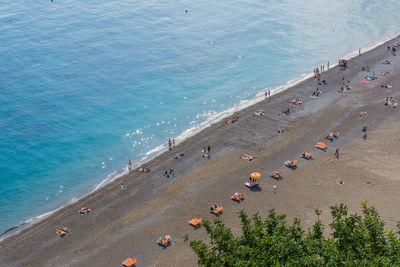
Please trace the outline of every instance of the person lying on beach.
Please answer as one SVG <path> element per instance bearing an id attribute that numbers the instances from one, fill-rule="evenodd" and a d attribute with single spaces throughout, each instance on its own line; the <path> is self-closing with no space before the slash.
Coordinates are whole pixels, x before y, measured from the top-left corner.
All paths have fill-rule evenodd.
<path id="1" fill-rule="evenodd" d="M 253 113 L 253 116 L 257 116 L 264 115 L 264 110 L 260 110 L 258 111 Z"/>
<path id="2" fill-rule="evenodd" d="M 369 114 L 365 111 L 360 111 L 359 115 L 362 116 L 366 116 Z"/>
<path id="3" fill-rule="evenodd" d="M 139 171 L 144 173 L 148 173 L 151 171 L 149 170 L 151 169 L 142 167 L 138 169 L 140 170 Z"/>
<path id="4" fill-rule="evenodd" d="M 282 114 L 283 113 L 287 115 L 291 114 L 290 113 L 290 109 L 289 108 L 285 110 L 282 110 Z"/>
<path id="5" fill-rule="evenodd" d="M 369 67 L 367 66 L 362 66 L 361 69 L 363 71 L 369 71 Z"/>
<path id="6" fill-rule="evenodd" d="M 344 92 L 344 87 L 342 86 L 336 91 L 340 92 Z"/>
<path id="7" fill-rule="evenodd" d="M 82 207 L 84 208 L 81 208 L 79 212 L 81 213 L 79 214 L 86 214 L 90 212 L 91 210 L 91 209 L 87 207 Z"/>
<path id="8" fill-rule="evenodd" d="M 397 103 L 398 104 L 394 98 L 390 97 L 391 98 L 387 97 L 385 99 L 385 104 L 383 105 L 388 106 L 390 106 L 394 108 L 397 107 Z"/>
<path id="9" fill-rule="evenodd" d="M 392 88 L 392 86 L 386 82 L 382 85 L 380 86 L 383 88 Z"/>
<path id="10" fill-rule="evenodd" d="M 302 104 L 303 103 L 303 99 L 301 98 L 297 99 L 290 99 L 289 102 L 295 104 Z"/>
<path id="11" fill-rule="evenodd" d="M 364 77 L 365 79 L 370 80 L 375 80 L 379 78 L 376 77 L 367 75 L 367 76 Z"/>
<path id="12" fill-rule="evenodd" d="M 380 63 L 382 64 L 391 64 L 391 60 L 385 60 Z"/>
<path id="13" fill-rule="evenodd" d="M 339 179 L 335 182 L 339 185 L 343 185 L 345 183 L 340 179 Z"/>
<path id="14" fill-rule="evenodd" d="M 251 161 L 255 159 L 256 159 L 256 157 L 246 154 L 242 155 L 241 154 L 241 159 L 245 160 L 250 162 Z"/>
<path id="15" fill-rule="evenodd" d="M 380 75 L 385 76 L 390 74 L 390 72 L 388 71 L 384 71 L 380 73 L 382 74 Z"/>
<path id="16" fill-rule="evenodd" d="M 217 207 L 216 203 L 215 205 L 214 203 L 210 208 L 211 211 L 214 211 Z"/>
<path id="17" fill-rule="evenodd" d="M 180 153 L 182 154 L 176 154 L 174 157 L 174 159 L 179 159 L 184 157 L 184 153 Z"/>

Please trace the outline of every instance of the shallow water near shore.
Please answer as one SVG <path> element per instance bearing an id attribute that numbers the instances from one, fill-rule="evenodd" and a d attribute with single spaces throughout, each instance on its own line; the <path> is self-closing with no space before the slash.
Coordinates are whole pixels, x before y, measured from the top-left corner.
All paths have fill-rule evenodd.
<path id="1" fill-rule="evenodd" d="M 182 1 L 163 2 L 155 1 L 121 1 L 114 3 L 103 1 L 77 3 L 76 1 L 18 2 L 0 3 L 0 100 L 0 232 L 68 203 L 91 191 L 105 179 L 109 180 L 123 172 L 128 160 L 138 161 L 157 155 L 168 138 L 176 137 L 231 108 L 240 106 L 262 97 L 265 88 L 275 88 L 305 74 L 328 61 L 335 64 L 338 58 L 362 48 L 373 46 L 399 33 L 400 23 L 397 19 L 400 3 L 393 1 L 378 3 L 362 0 L 343 3 L 328 1 L 285 1 L 277 3 L 259 1 L 223 2 L 204 1 L 197 3 Z"/>

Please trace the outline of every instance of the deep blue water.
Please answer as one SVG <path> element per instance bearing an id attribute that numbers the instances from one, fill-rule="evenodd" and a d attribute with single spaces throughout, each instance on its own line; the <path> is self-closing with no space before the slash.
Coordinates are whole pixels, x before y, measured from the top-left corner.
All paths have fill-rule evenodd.
<path id="1" fill-rule="evenodd" d="M 0 232 L 34 217 L 57 208 L 91 191 L 105 179 L 123 171 L 129 159 L 136 162 L 146 156 L 153 156 L 168 139 L 177 136 L 226 110 L 243 105 L 260 97 L 265 88 L 275 88 L 329 61 L 336 63 L 339 58 L 361 48 L 371 47 L 399 33 L 400 2 L 395 0 L 375 1 L 282 0 L 214 1 L 132 1 L 124 0 L 113 2 L 101 0 L 89 1 L 55 0 L 51 1 L 0 1 Z"/>

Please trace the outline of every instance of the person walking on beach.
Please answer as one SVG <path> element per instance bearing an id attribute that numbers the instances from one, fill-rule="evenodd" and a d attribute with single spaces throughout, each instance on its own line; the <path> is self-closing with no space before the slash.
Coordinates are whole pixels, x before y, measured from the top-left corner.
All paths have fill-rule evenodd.
<path id="1" fill-rule="evenodd" d="M 170 138 L 169 138 L 168 142 L 169 150 L 170 151 L 172 147 L 172 142 Z"/>
<path id="2" fill-rule="evenodd" d="M 131 170 L 132 166 L 132 162 L 130 159 L 128 162 L 128 169 Z"/>
<path id="3" fill-rule="evenodd" d="M 174 149 L 175 145 L 175 139 L 173 139 L 172 142 L 172 146 Z"/>
<path id="4" fill-rule="evenodd" d="M 211 148 L 209 144 L 207 150 L 208 152 L 207 154 L 208 156 L 209 161 L 211 158 L 211 152 L 210 154 Z"/>
<path id="5" fill-rule="evenodd" d="M 359 48 L 359 57 L 361 54 L 361 48 Z"/>
<path id="6" fill-rule="evenodd" d="M 329 72 L 329 60 L 327 63 L 327 69 Z"/>
<path id="7" fill-rule="evenodd" d="M 339 148 L 336 148 L 335 155 L 338 160 L 339 158 Z"/>

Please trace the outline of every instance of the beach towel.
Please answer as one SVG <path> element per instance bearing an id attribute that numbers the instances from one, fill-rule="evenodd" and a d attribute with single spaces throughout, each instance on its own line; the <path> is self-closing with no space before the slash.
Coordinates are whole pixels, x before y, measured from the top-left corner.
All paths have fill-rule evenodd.
<path id="1" fill-rule="evenodd" d="M 369 83 L 371 80 L 366 79 L 361 82 L 363 83 Z"/>

